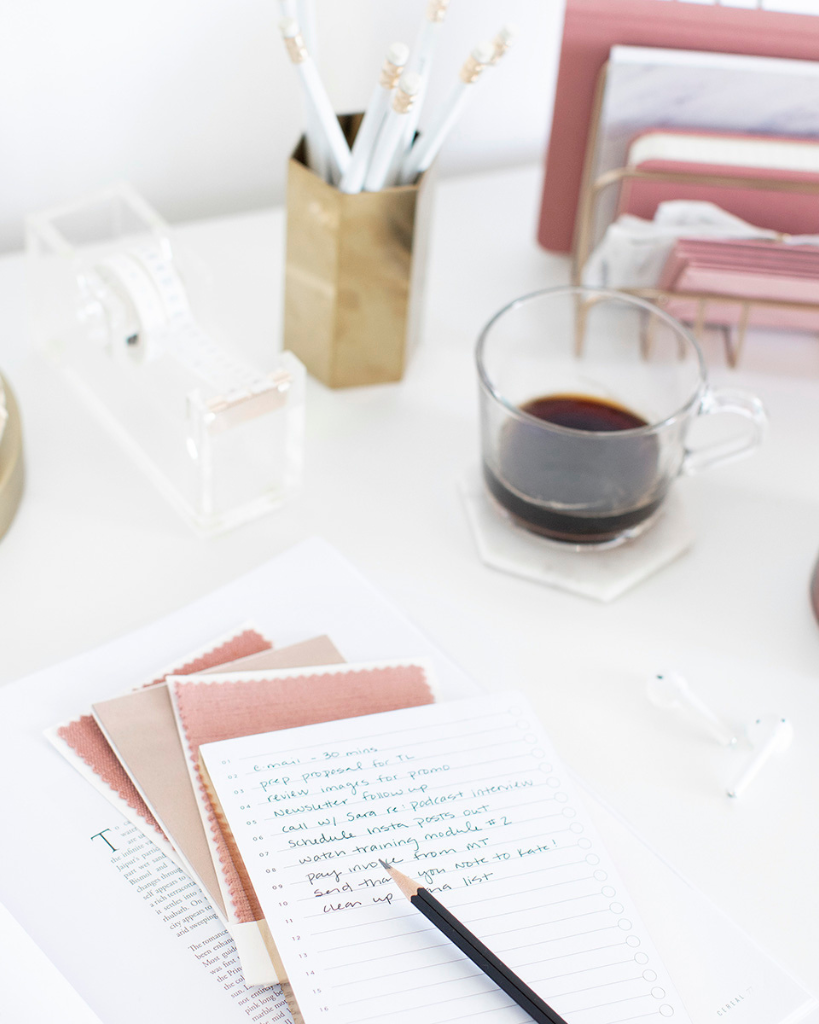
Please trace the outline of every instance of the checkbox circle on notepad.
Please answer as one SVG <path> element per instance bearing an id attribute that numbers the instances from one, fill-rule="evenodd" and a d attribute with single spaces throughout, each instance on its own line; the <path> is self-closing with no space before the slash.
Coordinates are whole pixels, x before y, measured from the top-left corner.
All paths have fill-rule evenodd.
<path id="1" fill-rule="evenodd" d="M 583 837 L 577 841 L 577 846 L 582 849 L 589 849 L 592 845 L 591 841 L 587 838 Z"/>
<path id="2" fill-rule="evenodd" d="M 563 808 L 562 815 L 566 818 L 572 818 L 576 816 L 576 812 L 574 808 L 570 807 Z"/>
<path id="3" fill-rule="evenodd" d="M 570 831 L 577 834 L 582 833 L 584 829 L 583 823 L 575 822 L 570 825 Z"/>
<path id="4" fill-rule="evenodd" d="M 630 920 L 623 918 L 618 923 L 618 927 L 626 932 L 632 928 L 632 923 Z"/>
<path id="5" fill-rule="evenodd" d="M 657 981 L 657 976 L 656 972 L 650 969 L 648 969 L 643 972 L 642 976 L 644 980 L 649 981 Z"/>
<path id="6" fill-rule="evenodd" d="M 553 799 L 557 802 L 563 803 L 567 801 L 568 798 L 566 794 L 562 792 L 558 792 L 553 795 Z"/>
<path id="7" fill-rule="evenodd" d="M 610 898 L 615 896 L 616 890 L 611 886 L 604 886 L 601 890 L 601 894 L 605 897 Z"/>
<path id="8" fill-rule="evenodd" d="M 598 881 L 605 881 L 608 877 L 607 873 L 601 869 L 597 869 L 593 874 L 594 879 Z"/>
<path id="9" fill-rule="evenodd" d="M 552 765 L 546 762 L 544 762 L 539 765 L 539 770 L 546 774 L 551 773 L 552 769 Z"/>
<path id="10" fill-rule="evenodd" d="M 674 1013 L 674 1008 L 667 1004 L 665 1004 L 660 1007 L 659 1011 L 661 1015 L 668 1017 L 672 1016 Z"/>
<path id="11" fill-rule="evenodd" d="M 626 938 L 626 943 L 631 946 L 635 947 L 640 945 L 640 940 L 638 936 L 631 935 Z M 648 958 L 642 952 L 635 955 L 635 961 L 642 963 L 648 962 Z M 639 959 L 645 956 L 645 959 Z"/>
<path id="12" fill-rule="evenodd" d="M 611 912 L 615 914 L 619 914 L 623 912 L 624 908 L 621 903 L 614 903 L 611 904 L 609 908 Z"/>
<path id="13" fill-rule="evenodd" d="M 599 857 L 595 854 L 592 853 L 587 855 L 585 859 L 587 863 L 591 865 L 595 865 L 599 863 Z"/>
<path id="14" fill-rule="evenodd" d="M 666 994 L 664 989 L 660 987 L 655 987 L 651 989 L 651 994 L 655 999 L 660 999 L 664 998 Z"/>
<path id="15" fill-rule="evenodd" d="M 639 964 L 643 964 L 648 963 L 649 959 L 648 955 L 642 952 L 635 954 L 634 960 Z"/>

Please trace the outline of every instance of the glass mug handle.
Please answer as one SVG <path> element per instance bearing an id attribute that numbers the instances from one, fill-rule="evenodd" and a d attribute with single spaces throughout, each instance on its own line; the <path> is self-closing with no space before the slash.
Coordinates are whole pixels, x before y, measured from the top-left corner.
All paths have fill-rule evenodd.
<path id="1" fill-rule="evenodd" d="M 698 415 L 711 415 L 721 413 L 732 413 L 743 417 L 750 422 L 750 430 L 745 434 L 686 451 L 682 467 L 682 473 L 692 474 L 746 454 L 758 446 L 764 438 L 768 422 L 766 411 L 760 399 L 750 393 L 739 390 L 725 389 L 708 390 L 704 394 Z"/>

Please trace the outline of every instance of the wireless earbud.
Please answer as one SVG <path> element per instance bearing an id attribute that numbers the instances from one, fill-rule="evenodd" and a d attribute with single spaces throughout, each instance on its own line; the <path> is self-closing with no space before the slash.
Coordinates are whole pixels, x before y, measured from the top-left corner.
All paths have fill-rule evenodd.
<path id="1" fill-rule="evenodd" d="M 646 688 L 648 698 L 655 706 L 669 710 L 685 710 L 697 717 L 707 728 L 710 734 L 724 745 L 732 745 L 736 743 L 735 733 L 718 718 L 690 688 L 685 678 L 678 673 L 658 673 L 651 677 Z"/>
<path id="2" fill-rule="evenodd" d="M 741 795 L 772 754 L 782 753 L 788 749 L 793 739 L 793 728 L 789 720 L 781 716 L 769 715 L 758 719 L 748 729 L 749 738 L 758 749 L 735 784 L 727 790 L 729 797 L 737 797 Z"/>

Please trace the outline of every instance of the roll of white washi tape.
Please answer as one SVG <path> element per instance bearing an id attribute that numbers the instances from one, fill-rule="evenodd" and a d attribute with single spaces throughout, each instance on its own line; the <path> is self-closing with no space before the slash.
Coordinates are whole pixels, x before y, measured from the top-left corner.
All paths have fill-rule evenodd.
<path id="1" fill-rule="evenodd" d="M 125 313 L 121 322 L 116 313 L 111 314 L 111 324 L 112 342 L 115 356 L 123 356 L 137 363 L 142 363 L 160 353 L 159 338 L 168 326 L 168 317 L 156 287 L 140 263 L 124 251 L 107 257 L 96 266 L 97 273 L 119 294 L 122 301 L 131 307 L 134 323 Z"/>

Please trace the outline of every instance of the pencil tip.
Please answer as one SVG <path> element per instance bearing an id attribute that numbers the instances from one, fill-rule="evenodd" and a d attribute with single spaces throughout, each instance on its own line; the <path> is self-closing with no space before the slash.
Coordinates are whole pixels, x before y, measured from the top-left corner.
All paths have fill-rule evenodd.
<path id="1" fill-rule="evenodd" d="M 385 870 L 389 871 L 391 867 L 391 865 L 383 859 L 379 858 L 379 863 L 383 866 Z"/>

